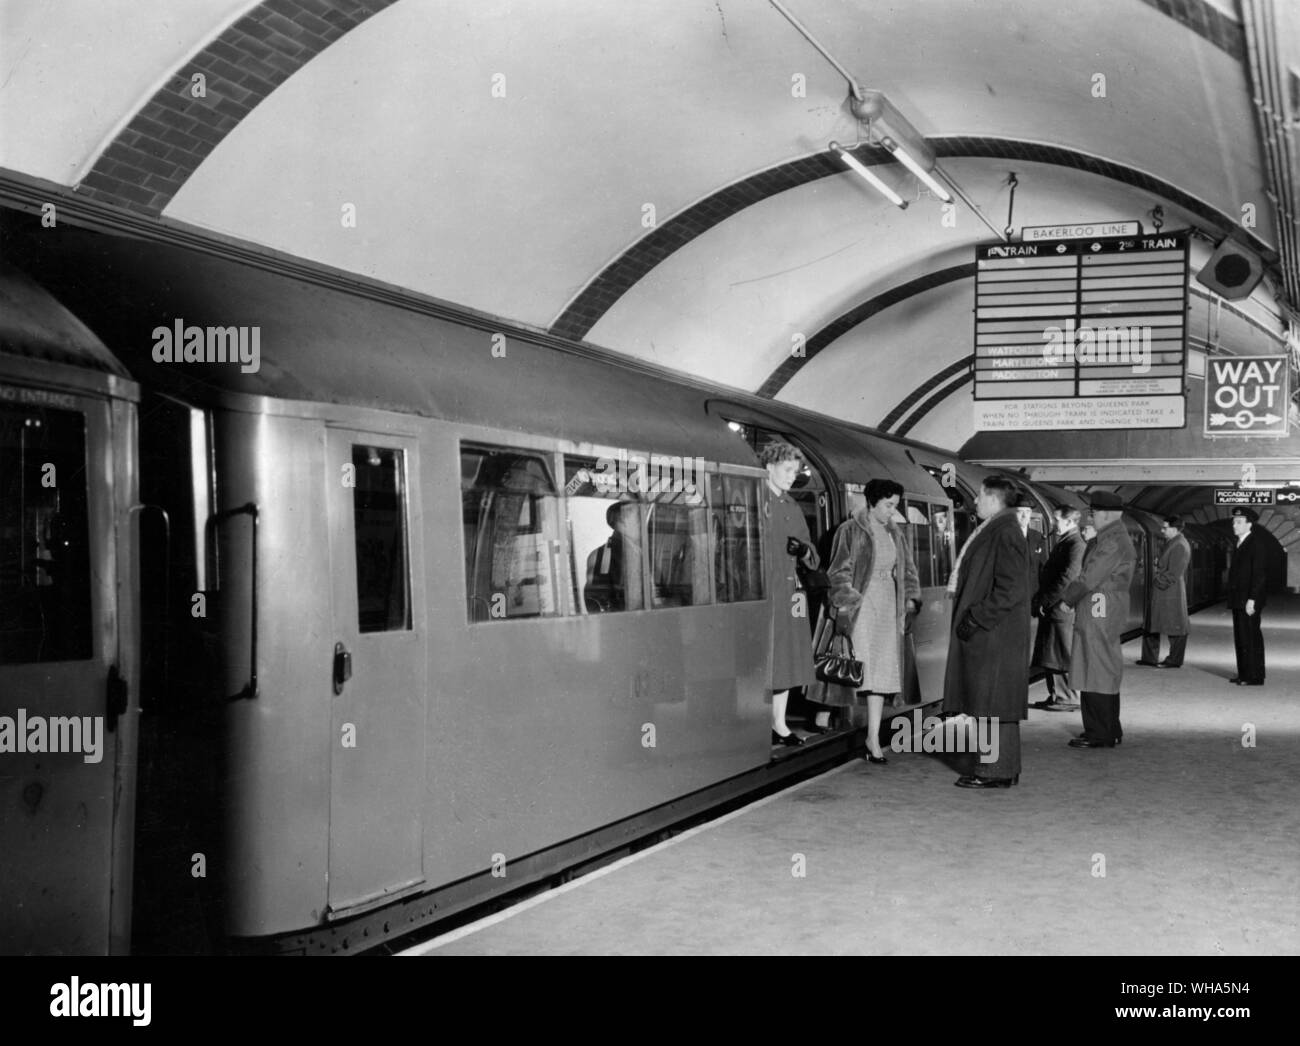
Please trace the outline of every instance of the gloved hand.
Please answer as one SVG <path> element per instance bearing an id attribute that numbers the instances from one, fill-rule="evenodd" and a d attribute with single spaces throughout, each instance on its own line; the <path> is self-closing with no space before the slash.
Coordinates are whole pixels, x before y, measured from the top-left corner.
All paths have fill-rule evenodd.
<path id="1" fill-rule="evenodd" d="M 911 632 L 916 618 L 919 614 L 920 608 L 919 604 L 913 600 L 909 600 L 905 614 L 903 631 L 905 635 Z"/>
<path id="2" fill-rule="evenodd" d="M 808 546 L 797 538 L 792 536 L 787 538 L 786 550 L 788 554 L 797 558 L 802 558 L 806 555 L 806 550 Z"/>
<path id="3" fill-rule="evenodd" d="M 957 624 L 956 633 L 959 640 L 967 641 L 980 629 L 969 613 Z"/>
<path id="4" fill-rule="evenodd" d="M 841 612 L 836 615 L 833 622 L 834 628 L 834 634 L 838 636 L 850 636 L 852 631 L 852 622 L 850 617 L 847 613 Z"/>

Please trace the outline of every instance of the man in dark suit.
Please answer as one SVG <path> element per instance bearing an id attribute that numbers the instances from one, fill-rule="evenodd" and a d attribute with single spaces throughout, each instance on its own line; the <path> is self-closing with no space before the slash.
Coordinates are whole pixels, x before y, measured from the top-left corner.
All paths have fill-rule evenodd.
<path id="1" fill-rule="evenodd" d="M 1029 548 L 1009 501 L 1015 494 L 1012 482 L 993 475 L 984 480 L 975 507 L 982 521 L 963 546 L 947 588 L 953 599 L 952 625 L 944 687 L 943 712 L 991 719 L 989 726 L 997 726 L 997 758 L 989 762 L 974 762 L 971 771 L 957 780 L 958 787 L 978 789 L 1007 788 L 1018 782 L 1021 767 L 1020 721 L 1027 718 L 1030 606 Z M 980 736 L 991 737 L 991 731 L 979 731 Z"/>
<path id="2" fill-rule="evenodd" d="M 1229 682 L 1238 685 L 1263 685 L 1265 678 L 1265 658 L 1261 619 L 1268 581 L 1268 555 L 1256 533 L 1257 514 L 1250 508 L 1237 507 L 1232 510 L 1232 524 L 1237 543 L 1233 553 L 1228 576 L 1228 606 L 1233 612 L 1234 641 L 1236 650 L 1237 674 Z"/>
<path id="3" fill-rule="evenodd" d="M 1120 719 L 1120 694 L 1123 672 L 1122 635 L 1128 615 L 1130 583 L 1137 563 L 1136 549 L 1123 523 L 1122 500 L 1114 492 L 1098 491 L 1089 496 L 1098 535 L 1084 553 L 1080 576 L 1066 588 L 1061 600 L 1076 609 L 1072 641 L 1070 681 L 1079 691 L 1084 734 L 1068 743 L 1072 748 L 1113 748 L 1122 738 Z"/>
<path id="4" fill-rule="evenodd" d="M 1165 516 L 1162 532 L 1165 541 L 1158 558 L 1150 594 L 1148 631 L 1144 633 L 1141 657 L 1137 664 L 1151 667 L 1180 668 L 1183 663 L 1189 628 L 1185 576 L 1191 557 L 1190 545 L 1183 533 L 1181 516 Z M 1170 637 L 1170 653 L 1162 663 L 1159 657 L 1162 634 Z"/>

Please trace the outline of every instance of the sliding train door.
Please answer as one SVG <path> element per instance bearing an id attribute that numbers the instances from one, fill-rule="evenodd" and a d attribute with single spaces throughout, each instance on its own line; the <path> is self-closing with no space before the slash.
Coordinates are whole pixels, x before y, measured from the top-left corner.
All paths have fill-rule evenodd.
<path id="1" fill-rule="evenodd" d="M 126 950 L 129 916 L 135 713 L 128 713 L 129 695 L 135 684 L 131 507 L 135 499 L 134 406 L 106 399 L 9 384 L 0 375 L 0 953 L 97 954 Z"/>
<path id="2" fill-rule="evenodd" d="M 411 437 L 327 429 L 328 516 L 333 590 L 334 652 L 323 696 L 332 706 L 328 902 L 331 913 L 348 913 L 405 892 L 423 882 L 423 818 L 427 653 L 421 514 L 412 486 L 419 477 L 417 443 Z"/>

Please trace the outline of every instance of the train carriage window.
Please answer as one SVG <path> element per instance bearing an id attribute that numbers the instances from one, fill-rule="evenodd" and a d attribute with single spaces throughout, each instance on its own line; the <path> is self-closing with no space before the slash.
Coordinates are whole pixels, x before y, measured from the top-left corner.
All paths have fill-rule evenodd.
<path id="1" fill-rule="evenodd" d="M 708 573 L 708 522 L 701 475 L 698 488 L 687 490 L 669 490 L 652 494 L 648 522 L 650 560 L 653 589 L 653 605 L 657 608 L 711 603 Z"/>
<path id="2" fill-rule="evenodd" d="M 643 555 L 644 503 L 628 489 L 627 475 L 607 460 L 569 455 L 564 456 L 566 521 L 569 540 L 575 606 L 588 615 L 641 609 L 645 608 Z"/>
<path id="3" fill-rule="evenodd" d="M 947 584 L 950 578 L 953 564 L 954 532 L 953 510 L 947 505 L 935 505 L 931 514 L 931 540 L 934 557 L 934 584 L 942 586 Z"/>
<path id="4" fill-rule="evenodd" d="M 563 613 L 559 500 L 548 455 L 509 448 L 461 445 L 462 509 L 469 621 L 481 621 L 556 616 Z"/>
<path id="5" fill-rule="evenodd" d="M 355 479 L 353 499 L 359 629 L 361 633 L 410 630 L 411 626 L 410 586 L 408 556 L 405 456 L 402 450 L 355 444 L 351 450 Z"/>
<path id="6" fill-rule="evenodd" d="M 709 509 L 712 534 L 717 601 L 723 603 L 760 600 L 765 597 L 765 568 L 759 510 L 760 479 L 724 474 L 709 474 Z"/>
<path id="7" fill-rule="evenodd" d="M 84 417 L 78 412 L 57 409 L 0 407 L 0 664 L 81 660 L 92 657 L 89 532 Z"/>
<path id="8" fill-rule="evenodd" d="M 920 585 L 924 588 L 934 586 L 932 558 L 932 537 L 930 511 L 931 506 L 924 502 L 908 500 L 906 504 L 906 516 L 912 549 L 918 572 Z"/>

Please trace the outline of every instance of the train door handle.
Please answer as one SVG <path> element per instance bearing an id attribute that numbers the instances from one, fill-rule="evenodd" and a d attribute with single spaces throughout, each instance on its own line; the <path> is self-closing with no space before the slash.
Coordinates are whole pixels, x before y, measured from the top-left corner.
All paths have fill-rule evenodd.
<path id="1" fill-rule="evenodd" d="M 333 687 L 335 696 L 341 694 L 345 684 L 352 676 L 352 656 L 340 641 L 335 645 L 333 668 Z"/>

